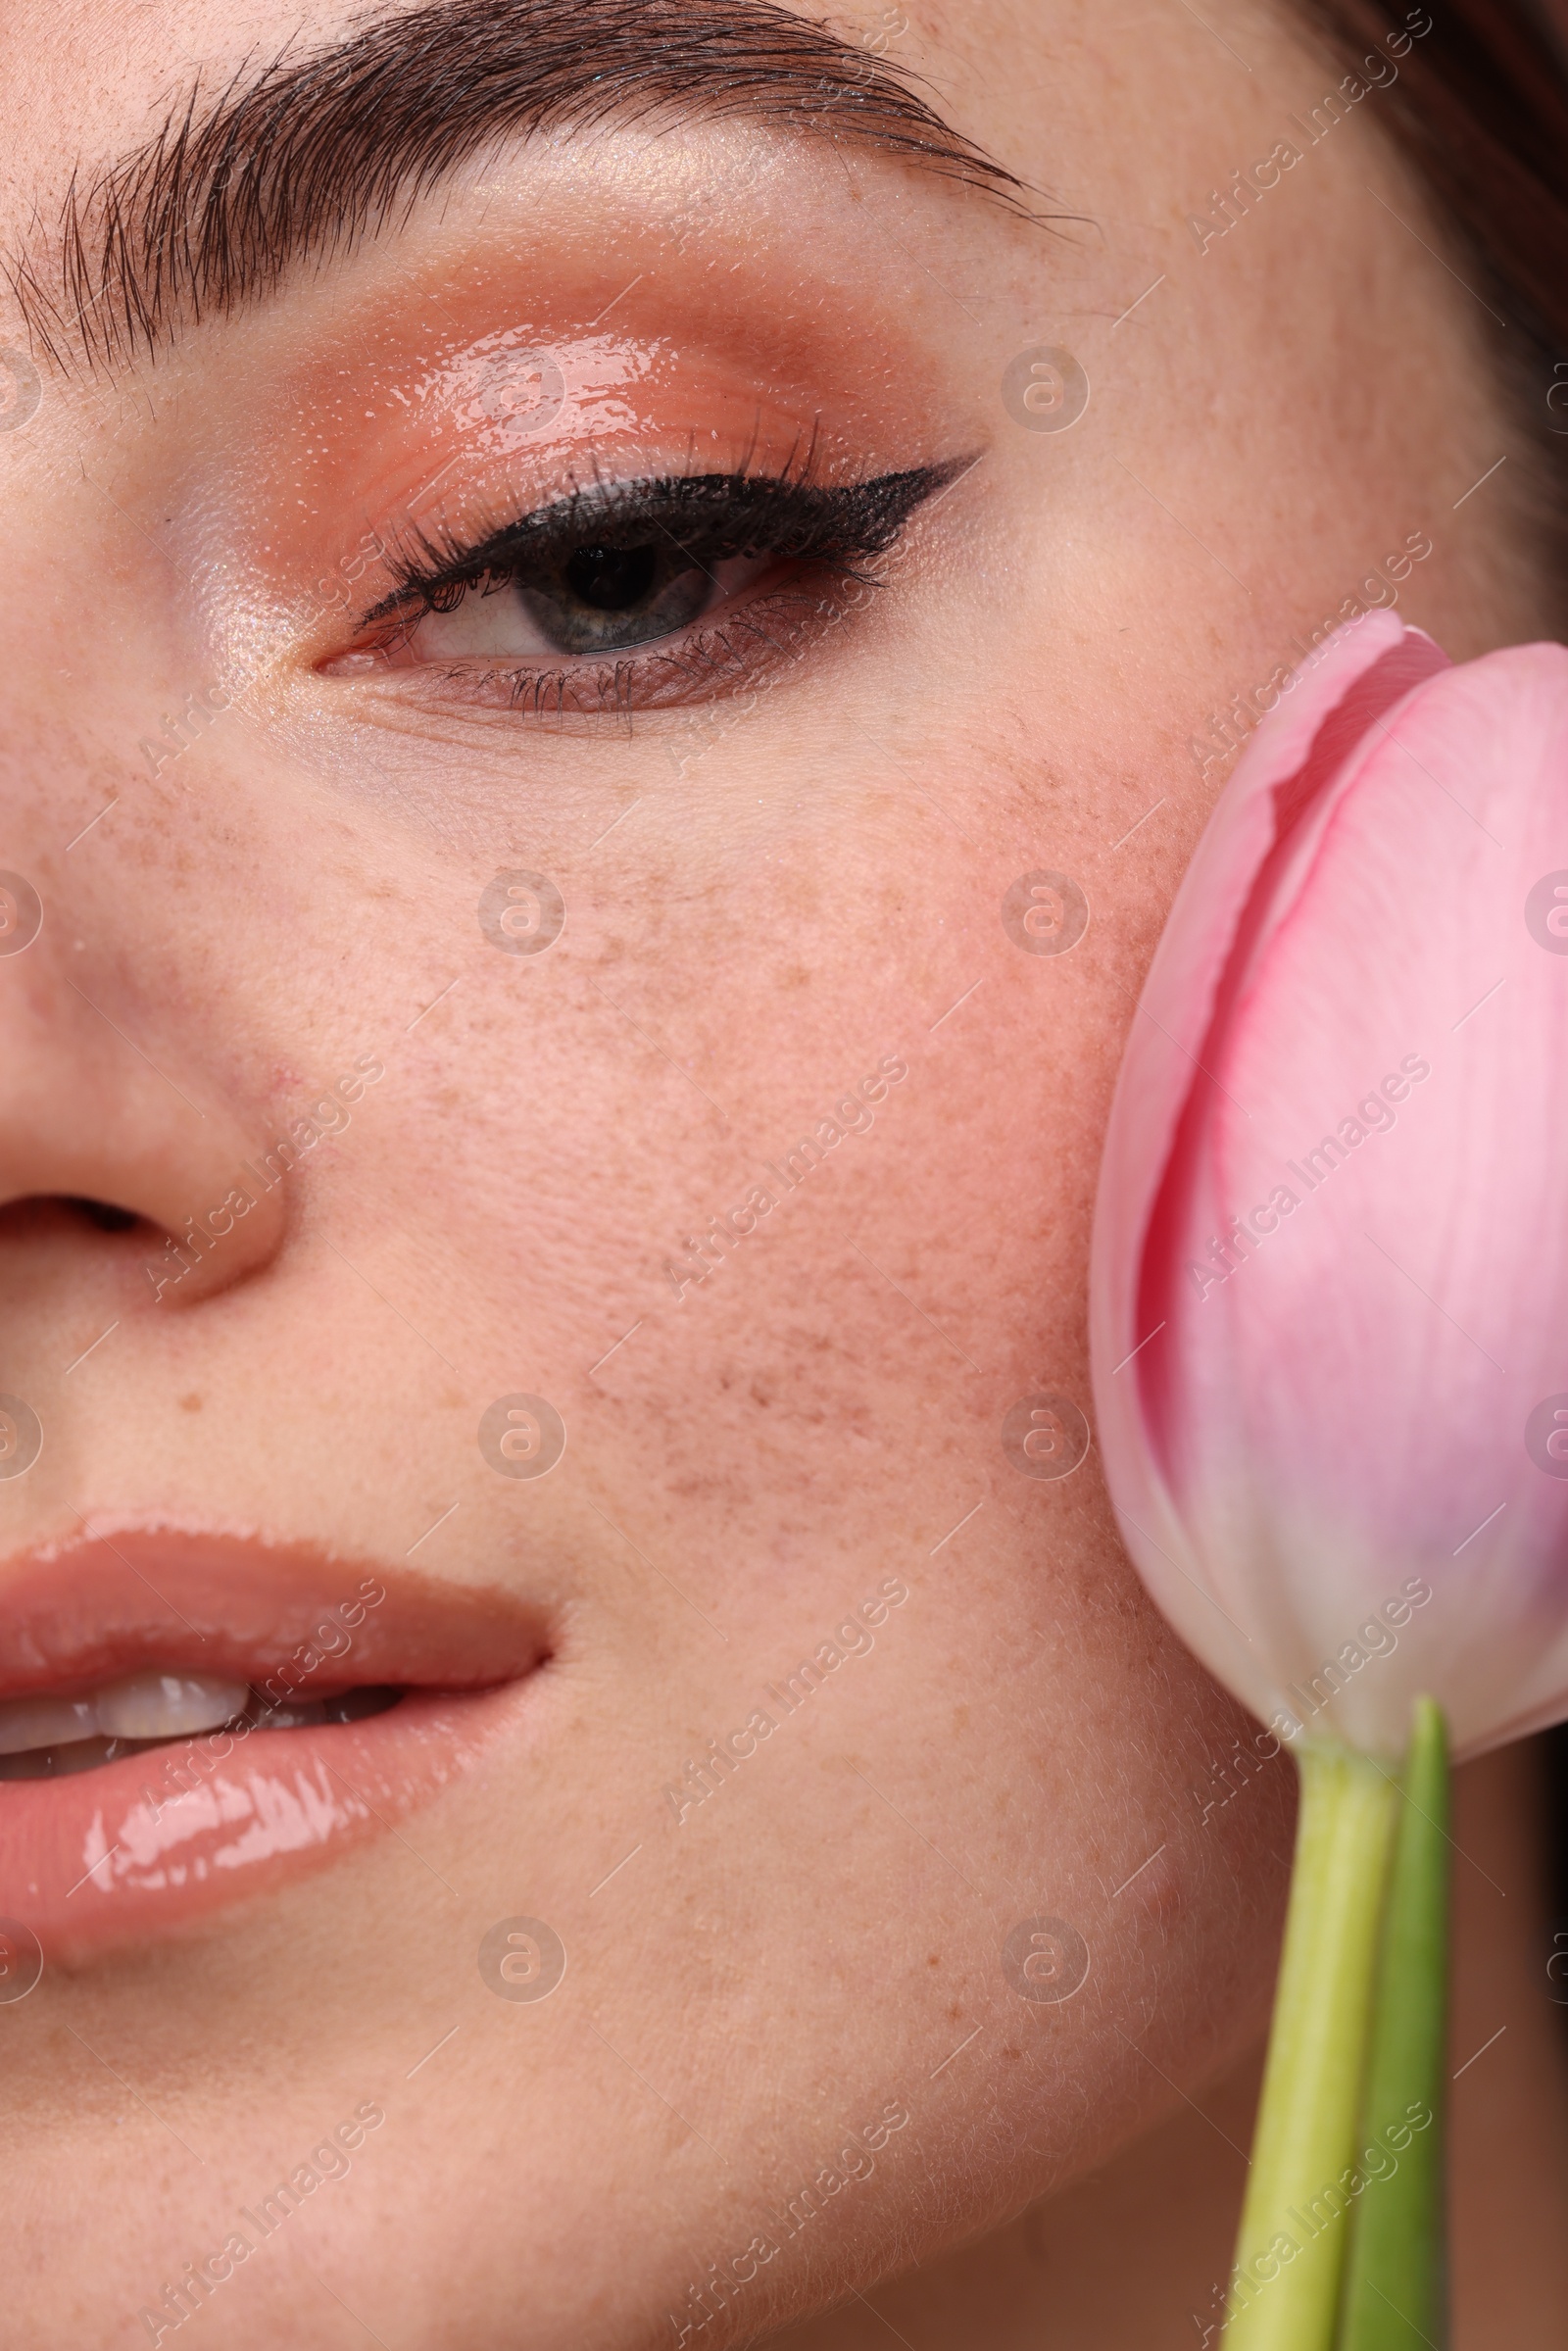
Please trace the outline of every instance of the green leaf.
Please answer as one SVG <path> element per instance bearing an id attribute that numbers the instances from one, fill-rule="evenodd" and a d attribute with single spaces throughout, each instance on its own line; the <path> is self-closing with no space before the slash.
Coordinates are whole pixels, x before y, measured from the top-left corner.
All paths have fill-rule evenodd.
<path id="1" fill-rule="evenodd" d="M 1384 1923 L 1357 2159 L 1364 2184 L 1355 2207 L 1336 2351 L 1439 2351 L 1446 2336 L 1443 2138 L 1446 2036 L 1449 1847 L 1448 1759 L 1445 1718 L 1434 1700 L 1422 1698 L 1415 1710 Z"/>

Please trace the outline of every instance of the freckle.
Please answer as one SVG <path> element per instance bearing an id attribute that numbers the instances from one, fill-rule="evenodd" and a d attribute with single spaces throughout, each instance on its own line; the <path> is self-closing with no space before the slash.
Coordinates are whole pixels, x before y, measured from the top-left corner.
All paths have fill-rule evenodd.
<path id="1" fill-rule="evenodd" d="M 1137 1911 L 1165 1935 L 1169 1935 L 1184 1917 L 1188 1908 L 1187 1890 L 1175 1856 L 1167 1849 L 1127 1888 L 1124 1900 L 1129 1906 L 1136 1901 Z"/>
<path id="2" fill-rule="evenodd" d="M 187 1412 L 195 1413 L 202 1409 L 203 1399 L 199 1394 L 193 1393 L 179 1398 L 179 1404 L 181 1409 Z"/>
<path id="3" fill-rule="evenodd" d="M 949 2013 L 950 2021 L 957 2022 L 962 2014 L 962 2007 L 960 2002 L 955 2001 L 950 2004 Z"/>
<path id="4" fill-rule="evenodd" d="M 940 1955 L 936 1953 L 928 1955 L 927 1963 L 928 1967 L 935 1969 L 940 1965 Z"/>

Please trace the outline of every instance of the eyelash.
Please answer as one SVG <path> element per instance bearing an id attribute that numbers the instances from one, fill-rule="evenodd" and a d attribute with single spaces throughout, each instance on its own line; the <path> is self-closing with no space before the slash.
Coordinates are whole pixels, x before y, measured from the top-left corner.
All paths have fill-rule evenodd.
<path id="1" fill-rule="evenodd" d="M 799 578 L 776 590 L 737 596 L 734 612 L 711 611 L 633 660 L 579 657 L 557 668 L 449 658 L 419 664 L 450 686 L 515 710 L 562 715 L 671 706 L 743 676 L 750 664 L 733 640 L 740 631 L 752 638 L 751 659 L 780 655 L 812 628 L 842 615 L 831 591 L 846 584 L 884 585 L 867 565 L 893 549 L 918 507 L 956 476 L 964 463 L 913 467 L 836 487 L 811 479 L 809 456 L 800 470 L 670 473 L 618 483 L 595 480 L 542 509 L 465 541 L 444 525 L 387 538 L 383 553 L 392 587 L 360 621 L 352 652 L 385 657 L 408 644 L 426 615 L 454 612 L 473 589 L 485 595 L 538 580 L 585 550 L 639 550 L 667 540 L 704 571 L 729 559 L 767 559 L 796 565 L 816 589 L 803 594 Z M 769 631 L 768 622 L 787 623 L 783 643 Z"/>

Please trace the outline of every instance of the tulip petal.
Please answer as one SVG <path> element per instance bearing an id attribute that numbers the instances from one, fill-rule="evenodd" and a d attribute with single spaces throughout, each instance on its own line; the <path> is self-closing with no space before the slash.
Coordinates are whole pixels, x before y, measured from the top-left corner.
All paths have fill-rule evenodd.
<path id="1" fill-rule="evenodd" d="M 1460 1757 L 1568 1714 L 1568 1117 L 1555 1078 L 1568 1067 L 1568 650 L 1518 647 L 1451 670 L 1429 642 L 1384 616 L 1348 632 L 1305 685 L 1310 698 L 1266 724 L 1232 780 L 1171 914 L 1129 1044 L 1106 1141 L 1091 1281 L 1099 1444 L 1125 1539 L 1154 1596 L 1203 1661 L 1286 1737 L 1302 1727 L 1394 1757 L 1418 1691 L 1437 1693 Z"/>
<path id="2" fill-rule="evenodd" d="M 1111 1115 L 1097 1206 L 1091 1296 L 1098 1433 L 1125 1541 L 1152 1590 L 1184 1637 L 1216 1673 L 1266 1714 L 1276 1688 L 1240 1614 L 1221 1600 L 1169 1494 L 1164 1406 L 1169 1355 L 1161 1341 L 1168 1319 L 1152 1274 L 1151 1227 L 1188 1178 L 1180 1155 L 1181 1139 L 1215 1091 L 1212 1054 L 1217 1006 L 1231 1002 L 1266 928 L 1258 913 L 1258 877 L 1306 835 L 1308 820 L 1357 735 L 1445 661 L 1428 639 L 1380 612 L 1336 635 L 1293 682 L 1288 698 L 1263 723 L 1222 797 L 1182 886 L 1151 969 L 1127 1047 Z"/>
<path id="3" fill-rule="evenodd" d="M 1568 959 L 1543 947 L 1524 919 L 1533 887 L 1567 864 L 1568 652 L 1520 648 L 1437 678 L 1353 766 L 1295 906 L 1281 924 L 1226 1044 L 1226 1083 L 1250 1113 L 1209 1122 L 1193 1182 L 1204 1227 L 1250 1211 L 1268 1178 L 1298 1186 L 1300 1201 L 1202 1301 L 1190 1290 L 1175 1308 L 1172 1333 L 1186 1373 L 1182 1481 L 1218 1545 L 1274 1603 L 1268 1642 L 1288 1685 L 1355 1742 L 1395 1752 L 1413 1697 L 1430 1687 L 1447 1706 L 1461 1752 L 1497 1739 L 1546 1706 L 1568 1709 L 1568 1413 L 1533 1454 L 1526 1435 L 1536 1409 L 1568 1391 L 1568 1129 L 1551 1077 L 1568 1066 Z M 1378 1616 L 1409 1584 L 1423 1613 L 1387 1648 Z M 1468 780 L 1464 808 L 1434 782 L 1458 771 Z"/>

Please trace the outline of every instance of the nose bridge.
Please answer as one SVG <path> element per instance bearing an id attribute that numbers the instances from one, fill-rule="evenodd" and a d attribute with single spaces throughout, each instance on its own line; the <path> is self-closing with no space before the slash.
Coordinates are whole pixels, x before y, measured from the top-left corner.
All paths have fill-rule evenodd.
<path id="1" fill-rule="evenodd" d="M 255 1146 L 251 1126 L 231 1095 L 227 1057 L 215 1055 L 206 1024 L 178 1017 L 180 996 L 160 980 L 156 1003 L 107 957 L 78 949 L 66 907 L 24 874 L 0 876 L 0 1263 L 6 1247 L 6 1209 L 23 1200 L 59 1200 L 98 1202 L 158 1228 L 145 1253 L 158 1269 L 147 1287 L 148 1301 L 188 1302 L 246 1277 L 272 1254 L 282 1234 L 285 1188 L 249 1182 L 242 1167 Z M 84 1222 L 79 1247 L 88 1252 L 103 1242 Z"/>

